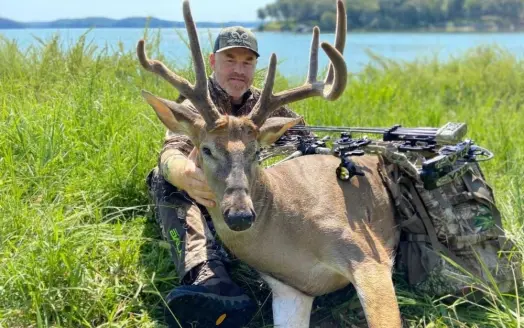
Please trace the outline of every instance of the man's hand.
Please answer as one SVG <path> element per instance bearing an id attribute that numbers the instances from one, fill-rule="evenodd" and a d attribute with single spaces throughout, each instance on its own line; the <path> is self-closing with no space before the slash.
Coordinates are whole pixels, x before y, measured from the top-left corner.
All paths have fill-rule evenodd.
<path id="1" fill-rule="evenodd" d="M 177 187 L 187 192 L 190 197 L 200 204 L 207 207 L 214 207 L 216 203 L 215 196 L 209 187 L 206 180 L 203 170 L 197 166 L 197 158 L 198 150 L 194 147 L 188 158 L 180 157 L 173 157 L 168 160 L 168 166 L 164 167 L 164 171 L 167 168 L 168 172 L 164 172 L 164 177 L 171 183 Z"/>
<path id="2" fill-rule="evenodd" d="M 193 148 L 186 162 L 185 168 L 183 170 L 182 189 L 186 191 L 191 197 L 204 206 L 209 207 L 215 207 L 215 196 L 209 187 L 206 180 L 203 170 L 197 166 L 197 161 L 198 149 Z"/>

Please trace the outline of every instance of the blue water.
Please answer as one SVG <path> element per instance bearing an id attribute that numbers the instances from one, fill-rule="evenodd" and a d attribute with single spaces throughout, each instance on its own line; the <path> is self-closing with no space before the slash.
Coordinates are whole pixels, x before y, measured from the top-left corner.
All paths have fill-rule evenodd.
<path id="1" fill-rule="evenodd" d="M 348 33 L 344 56 L 350 71 L 357 72 L 372 60 L 366 51 L 371 51 L 377 55 L 396 60 L 409 61 L 437 56 L 441 60 L 445 60 L 452 56 L 458 56 L 477 46 L 486 45 L 496 45 L 513 53 L 521 59 L 524 54 L 524 33 L 486 33 L 464 34 L 436 33 Z M 256 32 L 259 43 L 260 58 L 258 68 L 265 67 L 272 52 L 276 52 L 279 62 L 278 69 L 280 73 L 286 76 L 301 77 L 307 73 L 309 50 L 311 38 L 311 34 L 302 34 L 267 32 Z M 134 50 L 137 42 L 143 35 L 144 29 L 95 29 L 88 32 L 87 40 L 102 49 L 106 47 L 111 51 L 119 51 L 119 43 L 123 46 L 124 50 Z M 35 37 L 46 40 L 59 33 L 64 47 L 72 44 L 88 30 L 82 29 L 26 29 L 24 30 L 0 30 L 0 34 L 9 39 L 16 39 L 19 45 L 24 48 L 39 43 Z M 189 56 L 188 50 L 181 38 L 188 39 L 185 29 L 161 29 L 161 51 L 168 57 L 174 59 L 183 66 L 187 63 Z M 214 38 L 218 33 L 219 29 L 200 29 L 199 34 L 200 43 L 207 55 L 211 49 Z M 334 34 L 321 34 L 320 41 L 333 42 Z M 327 65 L 327 56 L 321 51 L 320 62 L 322 69 Z M 159 30 L 150 30 L 150 33 L 155 33 Z"/>

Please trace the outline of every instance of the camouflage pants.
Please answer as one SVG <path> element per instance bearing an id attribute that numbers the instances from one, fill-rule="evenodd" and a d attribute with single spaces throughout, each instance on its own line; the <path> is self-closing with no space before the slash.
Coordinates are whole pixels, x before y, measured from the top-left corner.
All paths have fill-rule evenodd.
<path id="1" fill-rule="evenodd" d="M 146 181 L 154 208 L 155 217 L 162 230 L 163 237 L 169 242 L 172 257 L 178 273 L 179 280 L 182 281 L 190 270 L 202 263 L 209 260 L 219 260 L 225 262 L 229 262 L 227 254 L 215 238 L 215 233 L 209 215 L 204 207 L 198 204 L 185 192 L 178 189 L 165 180 L 156 166 L 148 175 Z"/>

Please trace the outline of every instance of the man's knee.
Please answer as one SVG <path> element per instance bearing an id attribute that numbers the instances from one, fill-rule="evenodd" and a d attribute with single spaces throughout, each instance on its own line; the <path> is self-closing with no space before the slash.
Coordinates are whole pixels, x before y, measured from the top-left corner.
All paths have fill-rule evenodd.
<path id="1" fill-rule="evenodd" d="M 185 193 L 169 183 L 160 173 L 158 167 L 155 167 L 148 175 L 146 179 L 147 186 L 152 208 L 152 215 L 157 223 L 161 226 L 164 237 L 168 238 L 168 232 L 173 229 L 177 230 L 179 234 L 183 234 L 183 227 L 185 222 L 187 209 L 192 203 L 191 201 Z"/>

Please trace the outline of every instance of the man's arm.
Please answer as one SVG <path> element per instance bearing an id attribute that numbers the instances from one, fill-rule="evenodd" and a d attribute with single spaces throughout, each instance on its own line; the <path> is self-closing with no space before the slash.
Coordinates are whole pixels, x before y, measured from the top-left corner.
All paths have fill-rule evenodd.
<path id="1" fill-rule="evenodd" d="M 162 149 L 160 153 L 158 165 L 161 173 L 165 180 L 172 184 L 172 185 L 181 189 L 179 181 L 182 179 L 178 176 L 181 171 L 177 169 L 183 168 L 182 164 L 184 164 L 188 157 L 194 146 L 189 137 L 180 133 L 167 130 L 166 133 Z M 178 103 L 188 102 L 181 94 L 176 101 Z"/>
<path id="2" fill-rule="evenodd" d="M 271 113 L 270 117 L 292 117 L 290 118 L 301 117 L 297 113 L 293 111 L 286 105 L 285 105 L 275 110 Z M 288 137 L 292 135 L 299 136 L 305 136 L 314 137 L 314 134 L 310 131 L 306 130 L 298 131 L 300 130 L 297 130 L 293 131 L 286 131 L 283 135 L 283 137 Z M 298 127 L 302 127 L 307 125 L 304 119 L 303 119 L 295 126 Z"/>
<path id="3" fill-rule="evenodd" d="M 181 172 L 184 166 L 185 162 L 188 158 L 190 151 L 181 150 L 188 147 L 179 145 L 178 135 L 177 137 L 172 137 L 165 142 L 159 158 L 159 165 L 160 172 L 166 181 L 170 182 L 173 186 L 180 188 L 178 173 Z M 185 144 L 189 144 L 189 142 Z"/>

